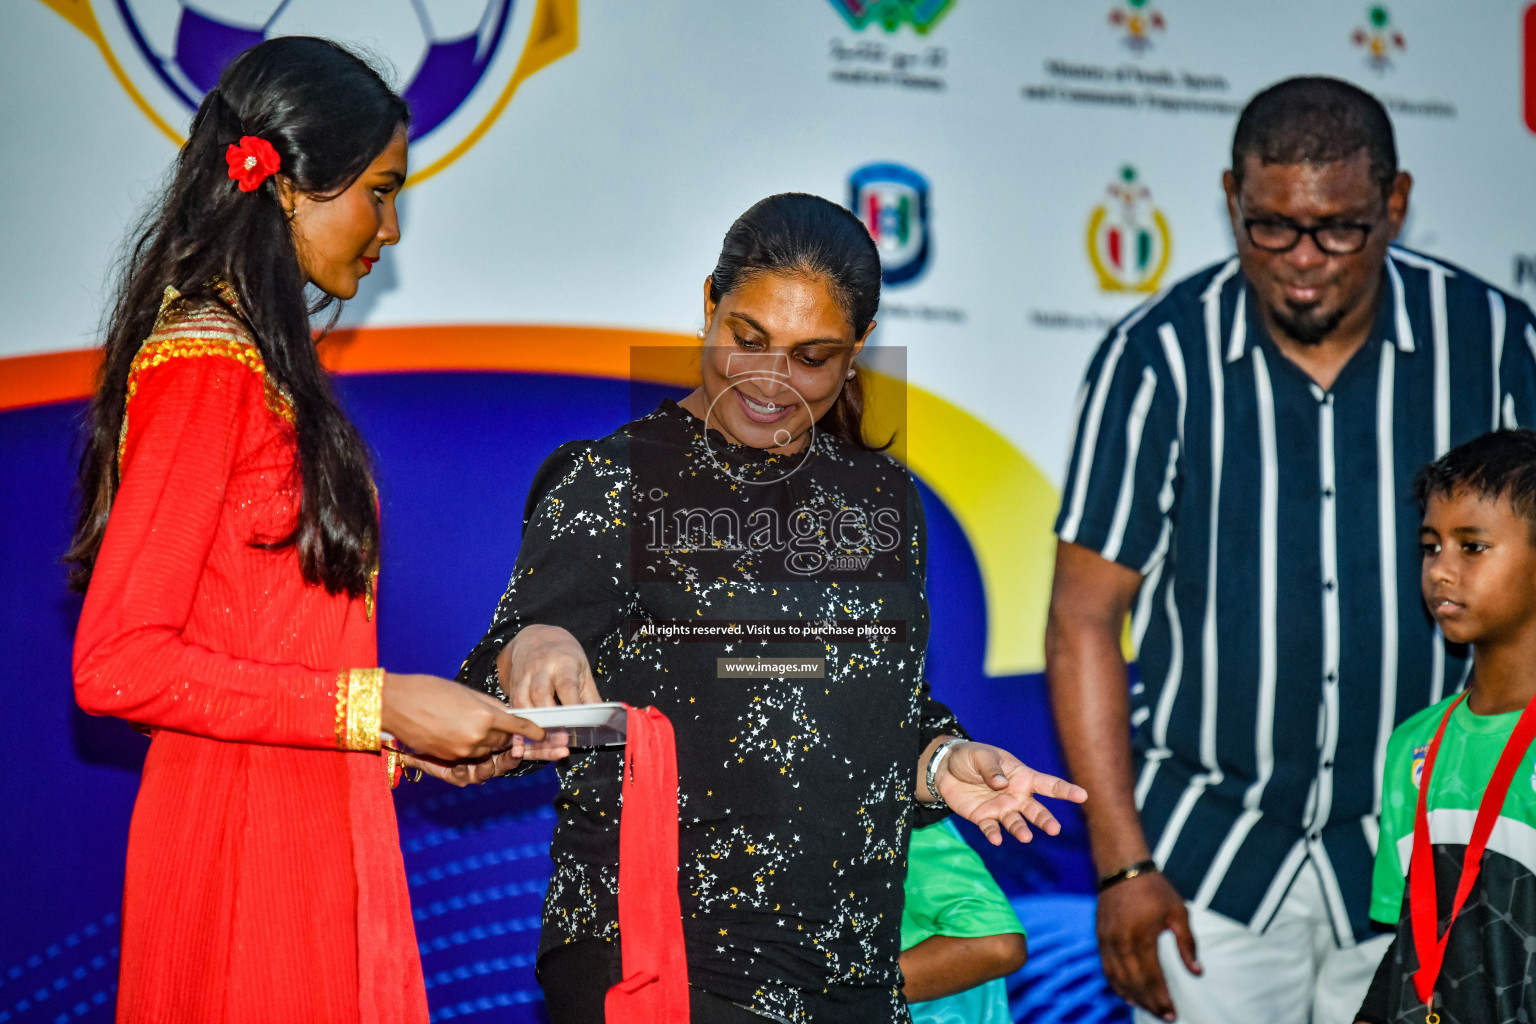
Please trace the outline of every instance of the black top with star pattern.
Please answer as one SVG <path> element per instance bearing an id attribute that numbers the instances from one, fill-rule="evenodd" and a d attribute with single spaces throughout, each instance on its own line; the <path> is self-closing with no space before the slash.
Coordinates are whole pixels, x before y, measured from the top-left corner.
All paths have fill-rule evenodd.
<path id="1" fill-rule="evenodd" d="M 565 444 L 544 461 L 530 490 L 517 565 L 488 632 L 466 660 L 459 678 L 500 698 L 495 656 L 523 626 L 538 623 L 565 627 L 583 644 L 603 699 L 658 707 L 674 724 L 679 774 L 680 887 L 691 984 L 776 1017 L 805 1021 L 825 988 L 841 986 L 874 990 L 904 1017 L 897 963 L 905 862 L 918 758 L 933 737 L 963 733 L 948 709 L 932 699 L 922 673 L 929 626 L 925 592 L 925 530 L 918 489 L 899 462 L 819 432 L 801 455 L 788 456 L 737 446 L 668 399 L 656 411 L 602 439 Z M 579 750 L 557 767 L 561 787 L 540 953 L 572 941 L 617 937 L 616 888 L 622 749 Z M 717 658 L 824 658 L 822 677 L 723 677 Z M 773 640 L 743 632 L 710 640 L 658 640 L 642 627 L 667 624 L 771 623 Z M 786 640 L 784 631 L 827 619 L 839 622 L 838 632 Z M 895 639 L 861 640 L 850 624 L 877 622 L 898 631 Z"/>

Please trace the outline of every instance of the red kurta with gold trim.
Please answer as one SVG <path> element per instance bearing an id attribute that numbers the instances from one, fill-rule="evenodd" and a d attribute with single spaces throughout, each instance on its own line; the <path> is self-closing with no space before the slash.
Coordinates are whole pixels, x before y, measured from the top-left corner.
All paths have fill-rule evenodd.
<path id="1" fill-rule="evenodd" d="M 295 550 L 261 551 L 250 540 L 285 536 L 297 511 L 292 413 L 241 322 L 218 305 L 181 310 L 174 301 L 134 361 L 120 455 L 122 479 L 80 618 L 73 661 L 77 701 L 89 713 L 118 716 L 149 728 L 152 736 L 130 830 L 125 886 L 118 1020 L 122 1022 L 357 1021 L 378 1024 L 426 1021 L 427 1010 L 389 781 L 378 753 L 378 674 L 348 671 L 377 665 L 376 634 L 368 603 L 303 583 Z"/>

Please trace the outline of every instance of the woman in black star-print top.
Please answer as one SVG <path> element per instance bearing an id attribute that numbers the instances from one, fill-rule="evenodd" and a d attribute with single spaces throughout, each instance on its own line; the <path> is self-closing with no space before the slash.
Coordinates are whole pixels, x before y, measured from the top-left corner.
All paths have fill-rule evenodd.
<path id="1" fill-rule="evenodd" d="M 1052 833 L 1058 829 L 1036 794 L 1082 800 L 1082 790 L 1029 769 L 1001 749 L 968 741 L 952 714 L 930 696 L 922 671 L 929 628 L 925 592 L 925 533 L 918 493 L 906 470 L 862 436 L 860 380 L 851 362 L 871 330 L 879 289 L 878 252 L 857 218 L 826 200 L 792 193 L 762 200 L 734 224 L 706 289 L 702 387 L 597 441 L 567 443 L 546 459 L 531 488 L 517 565 L 488 633 L 467 658 L 460 679 L 520 706 L 615 700 L 658 707 L 675 726 L 679 782 L 680 890 L 694 1021 L 907 1021 L 897 962 L 907 842 L 915 808 L 938 803 L 925 780 L 928 758 L 944 748 L 936 794 L 1000 843 L 1002 828 L 1026 840 L 1025 818 Z M 579 750 L 558 766 L 561 788 L 538 964 L 552 1023 L 601 1021 L 604 989 L 618 978 L 617 869 L 622 750 Z M 701 641 L 696 635 L 727 623 L 736 631 Z M 783 660 L 810 658 L 812 669 L 795 673 Z"/>

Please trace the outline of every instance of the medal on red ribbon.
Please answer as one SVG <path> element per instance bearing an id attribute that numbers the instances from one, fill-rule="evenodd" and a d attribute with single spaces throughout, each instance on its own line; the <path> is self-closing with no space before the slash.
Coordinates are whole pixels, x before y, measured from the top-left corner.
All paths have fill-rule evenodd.
<path id="1" fill-rule="evenodd" d="M 1433 1008 L 1434 987 L 1442 965 L 1449 934 L 1480 871 L 1483 855 L 1516 770 L 1536 735 L 1536 697 L 1526 706 L 1503 750 L 1479 806 L 1471 836 L 1465 850 L 1460 877 L 1445 933 L 1438 934 L 1438 908 L 1432 846 L 1428 828 L 1427 802 L 1435 761 L 1445 729 L 1453 710 L 1468 696 L 1464 691 L 1446 710 L 1425 755 L 1418 794 L 1409 877 L 1410 916 L 1412 936 L 1419 966 L 1412 979 L 1415 991 L 1426 1007 L 1426 1024 L 1440 1024 L 1440 1018 Z"/>

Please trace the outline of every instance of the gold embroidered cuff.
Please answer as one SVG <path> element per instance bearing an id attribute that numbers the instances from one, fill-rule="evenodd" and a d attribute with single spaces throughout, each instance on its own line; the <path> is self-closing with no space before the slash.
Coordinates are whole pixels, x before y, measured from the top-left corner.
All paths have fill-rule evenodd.
<path id="1" fill-rule="evenodd" d="M 382 688 L 384 673 L 383 668 L 354 668 L 342 673 L 338 679 L 336 717 L 336 741 L 338 749 L 356 751 L 378 751 L 381 745 L 380 724 L 382 709 Z"/>
<path id="2" fill-rule="evenodd" d="M 334 732 L 336 750 L 347 750 L 347 712 L 349 688 L 349 670 L 342 670 L 338 675 L 336 681 L 336 702 Z"/>

